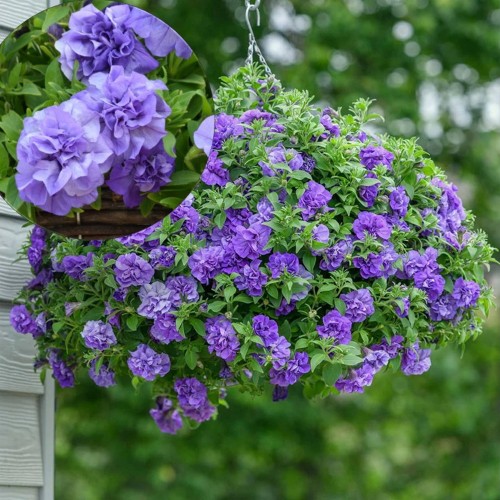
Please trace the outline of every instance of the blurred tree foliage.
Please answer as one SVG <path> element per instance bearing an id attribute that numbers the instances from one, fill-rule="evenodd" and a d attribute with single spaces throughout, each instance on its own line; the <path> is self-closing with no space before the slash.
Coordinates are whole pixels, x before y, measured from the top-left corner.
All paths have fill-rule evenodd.
<path id="1" fill-rule="evenodd" d="M 147 413 L 151 405 L 148 393 L 134 394 L 128 386 L 105 392 L 85 382 L 76 389 L 59 393 L 57 425 L 57 498 L 85 500 L 238 499 L 486 499 L 500 499 L 500 347 L 497 318 L 492 318 L 485 334 L 468 348 L 462 359 L 454 350 L 434 354 L 432 371 L 421 377 L 386 374 L 379 377 L 365 395 L 333 398 L 310 405 L 295 392 L 286 403 L 270 404 L 270 398 L 251 399 L 229 394 L 230 409 L 196 431 L 173 437 L 160 434 Z M 476 211 L 479 225 L 489 232 L 492 243 L 500 247 L 500 140 L 500 65 L 500 1 L 396 0 L 263 0 L 262 26 L 256 30 L 274 71 L 287 87 L 307 88 L 320 100 L 342 108 L 361 96 L 374 98 L 386 118 L 385 129 L 396 135 L 415 135 L 460 186 L 467 207 Z M 168 22 L 189 42 L 202 61 L 215 88 L 219 76 L 242 62 L 246 55 L 243 0 L 136 0 L 128 2 L 147 9 Z"/>

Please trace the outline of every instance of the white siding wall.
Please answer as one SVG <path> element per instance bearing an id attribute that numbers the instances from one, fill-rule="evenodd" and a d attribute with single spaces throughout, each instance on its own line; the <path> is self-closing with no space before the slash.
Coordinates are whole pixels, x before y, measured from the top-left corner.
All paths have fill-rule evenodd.
<path id="1" fill-rule="evenodd" d="M 32 337 L 16 334 L 10 326 L 8 317 L 12 299 L 30 276 L 29 267 L 25 261 L 16 262 L 18 251 L 25 239 L 28 229 L 24 227 L 24 221 L 0 198 L 0 500 L 54 500 L 54 381 L 48 376 L 43 386 L 33 368 L 34 347 Z M 0 43 L 9 32 L 31 16 L 50 6 L 59 4 L 59 0 L 0 0 Z"/>

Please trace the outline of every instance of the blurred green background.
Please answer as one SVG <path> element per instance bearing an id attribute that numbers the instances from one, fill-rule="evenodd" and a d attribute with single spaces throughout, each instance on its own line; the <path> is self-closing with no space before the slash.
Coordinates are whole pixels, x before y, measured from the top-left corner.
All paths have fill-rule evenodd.
<path id="1" fill-rule="evenodd" d="M 308 404 L 297 391 L 286 402 L 272 404 L 269 398 L 251 399 L 235 392 L 229 396 L 230 410 L 223 410 L 218 420 L 204 424 L 198 430 L 173 437 L 161 434 L 147 413 L 152 403 L 147 393 L 134 394 L 129 386 L 106 391 L 86 383 L 58 394 L 56 457 L 57 499 L 95 500 L 232 499 L 500 499 L 500 355 L 499 316 L 494 314 L 481 338 L 468 346 L 462 357 L 458 348 L 435 353 L 431 371 L 420 378 L 382 373 L 364 395 L 341 396 Z M 346 108 L 358 97 L 374 97 L 377 109 L 387 118 L 382 128 L 395 135 L 416 135 L 458 186 L 466 207 L 476 212 L 478 225 L 489 232 L 493 245 L 500 246 L 500 0 L 262 0 L 262 25 L 256 31 L 273 70 L 286 86 L 310 90 L 320 102 Z M 247 41 L 243 0 L 138 0 L 129 2 L 146 9 L 167 21 L 189 42 L 201 60 L 215 89 L 220 76 L 245 61 Z M 489 274 L 493 284 L 500 283 L 497 267 Z"/>

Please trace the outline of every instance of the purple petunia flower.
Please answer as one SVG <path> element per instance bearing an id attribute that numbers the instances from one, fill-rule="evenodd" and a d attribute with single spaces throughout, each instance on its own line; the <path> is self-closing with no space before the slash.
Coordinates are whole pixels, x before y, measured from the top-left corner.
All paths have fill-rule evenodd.
<path id="1" fill-rule="evenodd" d="M 393 212 L 400 217 L 404 217 L 407 213 L 410 200 L 406 193 L 405 187 L 399 186 L 392 191 L 389 196 L 389 204 Z"/>
<path id="2" fill-rule="evenodd" d="M 197 289 L 198 285 L 195 279 L 191 277 L 182 275 L 180 276 L 171 276 L 166 279 L 166 287 L 170 292 L 172 302 L 175 308 L 177 308 L 181 306 L 183 302 L 195 302 L 199 300 L 199 294 Z"/>
<path id="3" fill-rule="evenodd" d="M 155 319 L 160 316 L 166 314 L 174 308 L 174 298 L 172 293 L 162 282 L 154 282 L 150 284 L 143 285 L 139 291 L 139 298 L 141 299 L 141 303 L 137 311 L 138 314 L 149 319 Z"/>
<path id="4" fill-rule="evenodd" d="M 477 303 L 481 290 L 479 285 L 473 281 L 467 281 L 462 278 L 460 278 L 455 281 L 453 292 L 452 295 L 458 307 L 463 307 L 467 308 L 474 307 Z"/>
<path id="5" fill-rule="evenodd" d="M 448 294 L 444 294 L 431 302 L 429 313 L 430 318 L 434 321 L 450 321 L 454 319 L 457 315 L 458 311 L 458 307 L 457 303 L 455 299 L 452 295 Z"/>
<path id="6" fill-rule="evenodd" d="M 326 225 L 322 224 L 318 224 L 318 225 L 314 227 L 311 234 L 313 241 L 320 242 L 318 243 L 328 244 L 329 240 L 330 233 L 328 228 Z"/>
<path id="7" fill-rule="evenodd" d="M 48 353 L 48 362 L 51 369 L 54 377 L 62 388 L 69 388 L 74 386 L 75 379 L 74 374 L 72 370 L 59 356 L 59 351 L 51 349 Z"/>
<path id="8" fill-rule="evenodd" d="M 111 325 L 99 320 L 100 321 L 88 321 L 85 325 L 81 334 L 86 346 L 91 349 L 94 349 L 102 351 L 116 344 L 117 340 L 112 328 Z"/>
<path id="9" fill-rule="evenodd" d="M 146 74 L 157 68 L 159 64 L 147 51 L 131 29 L 123 22 L 129 19 L 131 7 L 123 5 L 111 7 L 102 12 L 91 5 L 87 5 L 71 15 L 69 22 L 69 29 L 60 39 L 55 42 L 55 47 L 61 55 L 59 59 L 63 73 L 71 80 L 75 62 L 79 63 L 77 77 L 85 83 L 90 76 L 96 73 L 109 71 L 112 66 L 118 65 L 130 72 L 134 71 Z"/>
<path id="10" fill-rule="evenodd" d="M 325 108 L 322 113 L 320 120 L 321 125 L 324 127 L 327 133 L 322 134 L 322 138 L 327 139 L 330 137 L 340 137 L 340 127 L 332 122 L 331 116 L 334 111 L 330 108 Z"/>
<path id="11" fill-rule="evenodd" d="M 270 379 L 272 384 L 284 387 L 295 384 L 302 375 L 310 372 L 311 368 L 309 361 L 309 356 L 303 352 L 296 352 L 293 358 L 285 365 L 279 368 L 272 367 L 269 373 Z"/>
<path id="12" fill-rule="evenodd" d="M 93 263 L 93 254 L 89 252 L 86 256 L 65 256 L 61 262 L 61 266 L 63 270 L 67 275 L 76 280 L 80 281 L 84 281 L 89 280 L 85 272 L 88 268 L 92 267 Z"/>
<path id="13" fill-rule="evenodd" d="M 420 375 L 429 370 L 431 365 L 431 361 L 430 357 L 431 353 L 431 349 L 421 349 L 418 342 L 415 342 L 412 347 L 403 350 L 401 362 L 401 370 L 406 375 Z"/>
<path id="14" fill-rule="evenodd" d="M 314 181 L 308 181 L 306 190 L 300 198 L 298 202 L 298 207 L 302 209 L 302 216 L 304 220 L 309 220 L 320 210 L 328 210 L 327 206 L 332 197 L 329 191 L 319 184 Z"/>
<path id="15" fill-rule="evenodd" d="M 260 270 L 261 261 L 257 259 L 248 264 L 245 264 L 241 270 L 238 270 L 239 274 L 234 281 L 235 286 L 241 291 L 246 290 L 249 296 L 257 297 L 262 295 L 264 287 L 268 280 L 267 275 Z"/>
<path id="16" fill-rule="evenodd" d="M 289 274 L 296 275 L 299 273 L 299 266 L 300 266 L 298 257 L 294 254 L 288 253 L 281 253 L 277 252 L 272 254 L 269 258 L 268 267 L 271 272 L 271 275 L 273 279 L 279 278 L 284 272 L 288 272 Z"/>
<path id="17" fill-rule="evenodd" d="M 145 344 L 139 344 L 135 351 L 131 351 L 127 363 L 130 370 L 134 376 L 137 376 L 149 381 L 153 381 L 157 376 L 164 377 L 170 370 L 170 360 L 168 355 L 163 353 L 158 353 Z"/>
<path id="18" fill-rule="evenodd" d="M 131 208 L 138 207 L 148 193 L 158 192 L 162 187 L 170 183 L 172 174 L 174 170 L 175 159 L 171 157 L 164 151 L 161 141 L 153 150 L 142 149 L 135 159 L 129 159 L 125 157 L 124 161 L 114 165 L 106 184 L 115 193 L 123 196 L 123 200 L 126 207 Z"/>
<path id="19" fill-rule="evenodd" d="M 278 369 L 282 367 L 289 361 L 290 355 L 290 349 L 291 343 L 283 336 L 279 336 L 276 341 L 271 344 L 268 348 L 270 354 L 272 358 L 272 362 L 273 368 Z"/>
<path id="20" fill-rule="evenodd" d="M 183 229 L 192 234 L 196 233 L 200 222 L 200 216 L 198 212 L 186 202 L 186 198 L 175 210 L 171 212 L 169 216 L 172 223 L 179 221 L 180 219 L 184 219 L 184 222 L 182 226 Z"/>
<path id="21" fill-rule="evenodd" d="M 280 145 L 266 149 L 268 158 L 268 162 L 259 162 L 264 176 L 273 177 L 277 174 L 283 174 L 283 169 L 274 167 L 277 165 L 287 165 L 292 171 L 304 169 L 304 159 L 300 152 L 293 149 L 285 149 L 283 145 Z"/>
<path id="22" fill-rule="evenodd" d="M 335 382 L 335 386 L 340 392 L 351 393 L 364 393 L 364 387 L 371 385 L 373 381 L 375 373 L 374 367 L 367 363 L 363 363 L 360 367 L 350 371 L 349 377 L 341 377 Z"/>
<path id="23" fill-rule="evenodd" d="M 10 323 L 16 332 L 22 334 L 31 334 L 34 336 L 41 334 L 38 326 L 36 320 L 28 310 L 25 305 L 17 305 L 11 308 L 10 315 Z"/>
<path id="24" fill-rule="evenodd" d="M 335 310 L 332 310 L 323 317 L 323 326 L 317 326 L 318 335 L 322 338 L 334 338 L 334 345 L 347 344 L 351 341 L 352 336 L 351 332 L 352 324 L 350 320 L 346 317 L 341 315 L 339 311 Z"/>
<path id="25" fill-rule="evenodd" d="M 89 376 L 94 382 L 97 386 L 104 387 L 108 387 L 112 386 L 116 384 L 114 371 L 106 364 L 104 363 L 99 367 L 99 372 L 96 372 L 97 359 L 92 361 L 88 372 Z"/>
<path id="26" fill-rule="evenodd" d="M 154 269 L 164 268 L 168 268 L 173 266 L 175 262 L 175 258 L 177 253 L 173 246 L 160 246 L 150 251 L 149 256 L 149 261 L 151 265 Z"/>
<path id="27" fill-rule="evenodd" d="M 255 316 L 252 320 L 252 327 L 256 335 L 260 337 L 263 341 L 263 346 L 268 348 L 276 342 L 278 341 L 279 335 L 278 330 L 278 326 L 277 322 L 266 316 L 261 314 Z"/>
<path id="28" fill-rule="evenodd" d="M 233 239 L 232 242 L 235 251 L 241 258 L 256 259 L 270 250 L 264 250 L 264 249 L 268 242 L 272 231 L 270 227 L 257 223 L 248 228 L 239 225 L 236 229 L 236 234 Z"/>
<path id="29" fill-rule="evenodd" d="M 227 320 L 225 316 L 221 315 L 207 319 L 205 324 L 206 330 L 206 340 L 209 346 L 209 352 L 215 352 L 216 355 L 227 362 L 234 360 L 239 349 L 240 343 L 236 335 L 236 333 L 229 320 Z"/>
<path id="30" fill-rule="evenodd" d="M 394 159 L 394 155 L 382 147 L 370 145 L 360 151 L 360 160 L 361 164 L 365 166 L 369 170 L 373 170 L 376 166 L 385 165 L 390 171 L 392 168 L 392 163 Z"/>
<path id="31" fill-rule="evenodd" d="M 94 202 L 98 196 L 97 188 L 103 184 L 104 180 L 103 174 L 109 170 L 112 151 L 101 136 L 99 115 L 78 100 L 73 98 L 57 106 L 52 106 L 36 112 L 32 117 L 25 118 L 24 127 L 17 144 L 17 152 L 18 162 L 15 180 L 21 199 L 55 215 L 67 215 L 72 208 L 78 208 Z"/>
<path id="32" fill-rule="evenodd" d="M 117 283 L 123 288 L 127 288 L 131 286 L 136 286 L 149 284 L 154 274 L 154 270 L 152 266 L 140 256 L 134 253 L 129 253 L 131 254 L 120 255 L 116 261 L 114 270 Z"/>
<path id="33" fill-rule="evenodd" d="M 411 250 L 406 257 L 404 264 L 404 271 L 407 278 L 413 278 L 417 272 L 436 273 L 439 271 L 439 266 L 437 260 L 438 253 L 436 249 L 432 247 L 428 247 L 422 256 L 418 251 Z"/>
<path id="34" fill-rule="evenodd" d="M 209 403 L 208 398 L 207 390 L 206 386 L 195 378 L 185 378 L 176 380 L 174 388 L 178 396 L 179 404 L 185 415 L 199 422 L 202 422 L 209 419 L 215 411 L 215 408 Z"/>
<path id="35" fill-rule="evenodd" d="M 224 249 L 217 246 L 212 246 L 210 247 L 200 248 L 189 258 L 188 265 L 193 276 L 203 284 L 208 284 L 209 280 L 214 278 L 219 272 L 224 256 Z"/>
<path id="36" fill-rule="evenodd" d="M 323 258 L 319 266 L 321 270 L 328 271 L 333 271 L 339 268 L 342 264 L 344 260 L 347 255 L 352 249 L 352 243 L 348 240 L 341 240 L 332 247 L 325 249 L 323 253 Z"/>
<path id="37" fill-rule="evenodd" d="M 173 408 L 173 404 L 172 401 L 165 397 L 161 396 L 156 398 L 156 408 L 150 409 L 150 414 L 160 430 L 165 433 L 171 434 L 175 434 L 182 428 L 183 424 L 182 419 L 179 412 Z"/>
<path id="38" fill-rule="evenodd" d="M 371 207 L 373 206 L 378 195 L 379 191 L 380 182 L 366 186 L 361 186 L 358 190 L 358 194 L 361 199 L 366 203 L 367 207 Z M 365 179 L 376 179 L 377 177 L 374 172 L 369 172 L 365 175 Z"/>
<path id="39" fill-rule="evenodd" d="M 369 290 L 367 289 L 359 289 L 346 294 L 341 294 L 340 297 L 346 304 L 346 310 L 345 315 L 352 323 L 358 323 L 363 321 L 375 312 L 373 299 Z"/>
<path id="40" fill-rule="evenodd" d="M 360 212 L 353 224 L 353 231 L 359 240 L 364 240 L 366 235 L 367 234 L 373 237 L 382 239 L 383 240 L 388 240 L 391 235 L 391 229 L 387 223 L 383 216 L 368 212 Z"/>
<path id="41" fill-rule="evenodd" d="M 225 166 L 222 160 L 218 159 L 218 152 L 215 150 L 210 152 L 205 168 L 201 175 L 201 180 L 206 184 L 210 186 L 225 186 L 230 180 L 229 170 Z"/>
<path id="42" fill-rule="evenodd" d="M 440 274 L 427 271 L 418 271 L 414 276 L 415 286 L 420 289 L 426 292 L 429 300 L 434 301 L 443 293 L 445 285 L 445 280 Z"/>
<path id="43" fill-rule="evenodd" d="M 113 66 L 109 73 L 97 73 L 90 77 L 88 89 L 75 95 L 74 99 L 79 99 L 100 116 L 104 124 L 104 129 L 101 133 L 116 156 L 122 155 L 130 161 L 140 156 L 141 150 L 153 150 L 166 134 L 166 119 L 172 111 L 167 104 L 155 91 L 166 90 L 165 84 L 159 80 L 150 80 L 142 74 L 136 73 L 126 74 L 121 66 Z"/>
<path id="44" fill-rule="evenodd" d="M 172 342 L 178 342 L 184 340 L 184 338 L 177 329 L 176 324 L 176 317 L 171 314 L 166 314 L 157 316 L 150 330 L 150 336 L 155 340 L 160 343 L 164 344 L 168 344 Z"/>

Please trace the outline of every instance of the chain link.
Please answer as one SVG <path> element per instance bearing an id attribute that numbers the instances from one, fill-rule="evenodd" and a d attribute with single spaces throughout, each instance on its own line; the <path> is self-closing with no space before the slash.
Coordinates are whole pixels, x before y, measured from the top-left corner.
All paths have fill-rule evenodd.
<path id="1" fill-rule="evenodd" d="M 246 61 L 246 65 L 251 65 L 256 55 L 263 67 L 266 73 L 270 78 L 273 74 L 266 61 L 258 45 L 253 29 L 252 23 L 250 17 L 251 11 L 256 13 L 257 26 L 260 26 L 260 13 L 259 9 L 261 0 L 254 0 L 254 4 L 251 0 L 245 0 L 246 11 L 245 15 L 248 31 L 249 29 L 249 40 L 248 55 Z"/>

